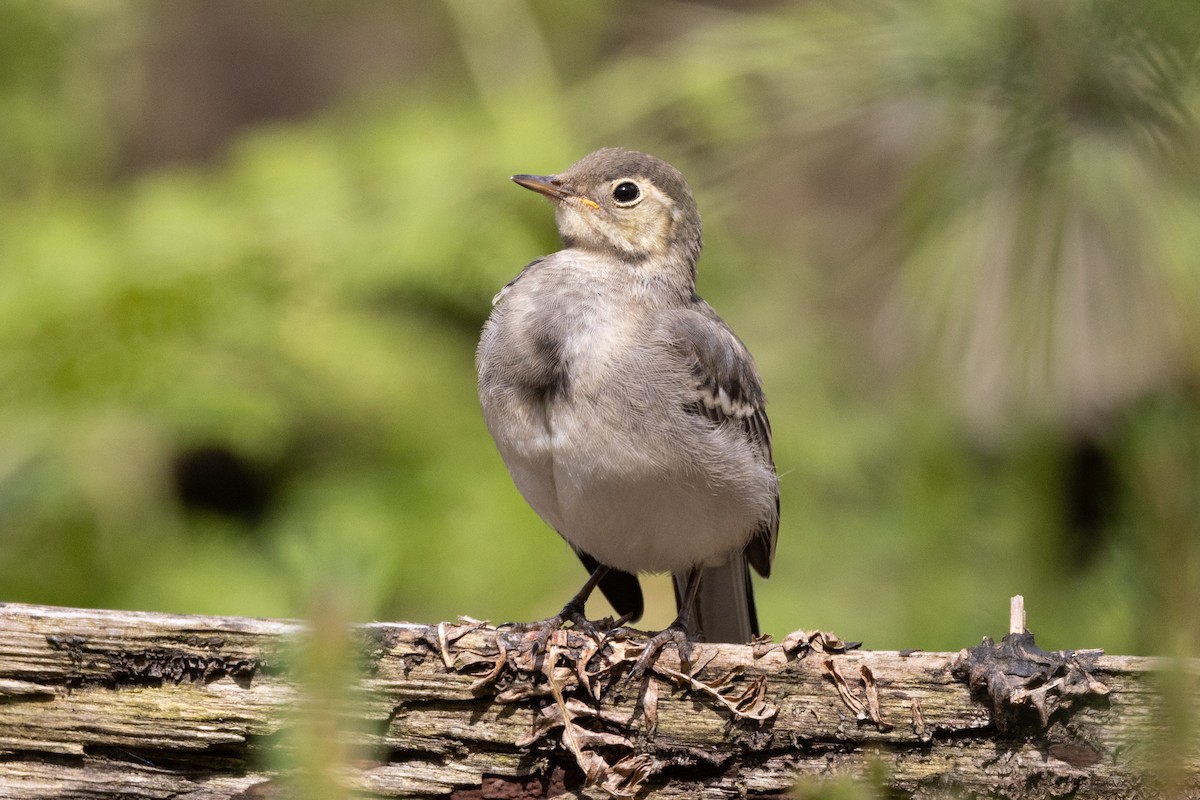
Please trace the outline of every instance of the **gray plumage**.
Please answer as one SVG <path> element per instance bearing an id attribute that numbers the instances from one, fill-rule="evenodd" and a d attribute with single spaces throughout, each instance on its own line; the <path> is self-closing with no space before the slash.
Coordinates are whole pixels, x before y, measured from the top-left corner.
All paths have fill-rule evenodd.
<path id="1" fill-rule="evenodd" d="M 771 453 L 771 436 L 759 377 L 749 352 L 714 310 L 695 294 L 695 270 L 701 247 L 700 219 L 691 193 L 679 171 L 653 156 L 615 147 L 594 152 L 557 176 L 515 176 L 513 181 L 552 198 L 564 249 L 533 261 L 496 296 L 478 348 L 479 395 L 487 425 L 516 485 L 536 512 L 574 547 L 588 565 L 604 565 L 624 573 L 671 571 L 680 582 L 693 569 L 705 569 L 694 614 L 688 621 L 692 633 L 712 641 L 744 641 L 757 630 L 746 562 L 764 576 L 769 574 L 778 528 L 778 486 Z M 622 613 L 641 614 L 641 598 L 629 596 L 637 587 L 613 572 L 599 586 Z"/>

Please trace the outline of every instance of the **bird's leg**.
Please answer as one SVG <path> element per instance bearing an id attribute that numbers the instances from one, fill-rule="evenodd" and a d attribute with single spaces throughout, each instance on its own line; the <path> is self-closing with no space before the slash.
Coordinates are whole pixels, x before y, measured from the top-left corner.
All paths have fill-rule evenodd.
<path id="1" fill-rule="evenodd" d="M 568 622 L 575 628 L 594 639 L 599 639 L 599 634 L 594 625 L 585 616 L 585 605 L 590 595 L 610 569 L 604 565 L 600 565 L 592 572 L 587 581 L 575 596 L 571 598 L 558 614 L 545 620 L 516 626 L 525 631 L 538 631 L 531 646 L 534 655 L 545 651 L 550 636 Z"/>
<path id="2" fill-rule="evenodd" d="M 639 680 L 653 665 L 664 647 L 672 643 L 676 646 L 683 672 L 690 672 L 691 665 L 690 661 L 693 643 L 688 637 L 690 617 L 698 594 L 702 573 L 701 568 L 695 567 L 688 572 L 683 599 L 677 618 L 665 629 L 649 638 L 644 649 L 629 676 L 633 680 Z"/>

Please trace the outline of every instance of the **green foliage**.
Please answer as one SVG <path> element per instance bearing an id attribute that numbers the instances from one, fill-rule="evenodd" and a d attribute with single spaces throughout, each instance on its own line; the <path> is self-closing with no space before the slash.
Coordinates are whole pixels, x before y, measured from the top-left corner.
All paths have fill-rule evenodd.
<path id="1" fill-rule="evenodd" d="M 1115 3 L 796 3 L 766 12 L 664 17 L 662 35 L 628 41 L 620 9 L 517 3 L 447 3 L 445 17 L 420 17 L 462 45 L 399 86 L 346 97 L 310 119 L 241 130 L 220 159 L 117 178 L 123 108 L 137 103 L 130 79 L 150 27 L 135 7 L 89 13 L 69 4 L 6 4 L 0 14 L 0 104 L 22 122 L 0 129 L 0 471 L 0 599 L 248 615 L 302 615 L 333 591 L 350 617 L 531 619 L 555 611 L 583 576 L 568 549 L 523 504 L 494 451 L 476 407 L 472 351 L 491 296 L 529 260 L 556 247 L 549 206 L 505 182 L 515 172 L 554 172 L 598 145 L 618 143 L 663 154 L 690 177 L 706 219 L 700 288 L 749 343 L 766 378 L 783 491 L 783 522 L 775 578 L 760 585 L 760 611 L 768 631 L 824 627 L 876 647 L 956 648 L 1003 630 L 1008 595 L 1023 592 L 1044 646 L 1164 651 L 1143 620 L 1195 600 L 1196 462 L 1172 447 L 1197 425 L 1196 115 L 1195 20 Z M 180 458 L 215 446 L 251 466 L 265 496 L 260 510 L 204 511 L 179 499 Z M 1080 443 L 1094 443 L 1113 467 L 1089 558 L 1071 567 L 1072 465 Z M 653 583 L 649 625 L 669 620 L 670 587 Z M 1167 579 L 1170 587 L 1151 598 L 1141 587 Z"/>

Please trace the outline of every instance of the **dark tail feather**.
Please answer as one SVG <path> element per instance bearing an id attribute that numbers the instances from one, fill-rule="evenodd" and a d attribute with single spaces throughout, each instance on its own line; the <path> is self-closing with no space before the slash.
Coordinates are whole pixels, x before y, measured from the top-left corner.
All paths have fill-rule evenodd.
<path id="1" fill-rule="evenodd" d="M 759 633 L 757 617 L 748 565 L 743 553 L 739 551 L 724 565 L 704 569 L 695 608 L 690 618 L 689 635 L 708 642 L 746 643 Z M 677 608 L 682 600 L 686 578 L 686 573 L 673 575 Z"/>

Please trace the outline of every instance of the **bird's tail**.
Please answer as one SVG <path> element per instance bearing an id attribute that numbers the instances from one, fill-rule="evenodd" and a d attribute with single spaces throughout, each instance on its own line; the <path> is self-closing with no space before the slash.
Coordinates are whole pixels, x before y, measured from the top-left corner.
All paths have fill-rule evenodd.
<path id="1" fill-rule="evenodd" d="M 695 607 L 690 618 L 689 635 L 703 641 L 712 642 L 746 643 L 759 632 L 756 610 L 748 565 L 744 554 L 739 550 L 722 566 L 704 568 Z M 673 575 L 677 607 L 682 603 L 686 578 L 686 573 Z"/>

